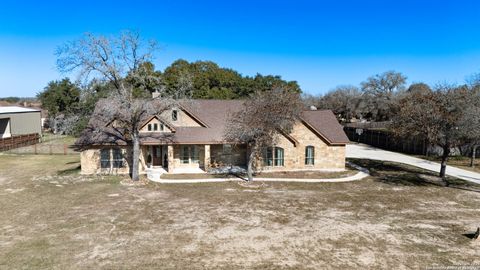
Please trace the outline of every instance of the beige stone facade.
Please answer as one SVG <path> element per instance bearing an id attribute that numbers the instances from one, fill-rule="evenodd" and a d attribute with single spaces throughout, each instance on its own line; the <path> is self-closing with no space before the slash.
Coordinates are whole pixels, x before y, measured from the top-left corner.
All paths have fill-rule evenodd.
<path id="1" fill-rule="evenodd" d="M 185 144 L 181 145 L 141 145 L 140 166 L 140 173 L 145 173 L 147 168 L 151 166 L 157 166 L 165 168 L 169 173 L 182 172 L 194 172 L 205 171 L 211 166 L 235 165 L 240 166 L 246 166 L 247 162 L 248 151 L 245 145 L 234 146 L 227 144 Z M 329 145 L 322 136 L 302 123 L 297 123 L 289 136 L 279 135 L 276 146 L 283 149 L 283 166 L 265 166 L 263 159 L 257 160 L 257 167 L 264 171 L 312 170 L 343 170 L 345 166 L 345 145 Z M 114 151 L 110 150 L 111 165 L 102 167 L 101 158 L 103 148 L 104 158 L 107 156 L 104 149 L 114 149 L 118 147 L 102 146 L 86 150 L 81 153 L 81 165 L 83 174 L 125 174 L 129 173 L 128 157 L 131 153 L 129 148 L 121 147 L 124 161 L 119 169 L 114 165 Z M 307 145 L 314 148 L 313 165 L 307 165 L 305 161 Z M 156 154 L 160 160 L 153 162 L 153 158 Z"/>
<path id="2" fill-rule="evenodd" d="M 286 136 L 280 135 L 276 144 L 275 147 L 281 147 L 284 151 L 284 166 L 265 166 L 263 160 L 258 160 L 258 165 L 264 170 L 282 171 L 289 170 L 345 170 L 345 145 L 328 145 L 324 139 L 319 135 L 302 123 L 298 123 L 294 126 L 290 135 L 296 142 L 289 140 Z M 305 165 L 305 152 L 307 146 L 314 146 L 314 165 Z"/>

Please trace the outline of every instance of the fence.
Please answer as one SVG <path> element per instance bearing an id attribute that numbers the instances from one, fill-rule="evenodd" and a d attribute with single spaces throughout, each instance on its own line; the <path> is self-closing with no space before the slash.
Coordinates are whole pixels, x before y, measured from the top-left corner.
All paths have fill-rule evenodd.
<path id="1" fill-rule="evenodd" d="M 35 133 L 32 134 L 20 135 L 18 135 L 12 136 L 8 138 L 4 138 L 0 139 L 0 151 L 4 151 L 13 149 L 30 145 L 33 145 L 38 143 L 40 138 L 39 134 Z"/>
<path id="2" fill-rule="evenodd" d="M 70 144 L 49 144 L 42 143 L 21 147 L 15 148 L 5 151 L 6 153 L 15 154 L 35 154 L 56 155 L 62 155 L 79 154 L 73 149 L 72 149 Z"/>
<path id="3" fill-rule="evenodd" d="M 350 127 L 344 127 L 344 130 L 348 137 L 350 141 L 368 144 L 373 146 L 379 148 L 392 151 L 418 155 L 426 155 L 427 149 L 428 151 L 428 146 L 424 140 L 419 138 L 415 139 L 401 139 L 393 136 L 391 132 L 380 130 L 373 130 Z"/>
<path id="4" fill-rule="evenodd" d="M 346 127 L 356 128 L 367 129 L 384 129 L 388 128 L 391 123 L 391 121 L 384 121 L 382 122 L 364 122 L 346 123 L 343 125 Z"/>

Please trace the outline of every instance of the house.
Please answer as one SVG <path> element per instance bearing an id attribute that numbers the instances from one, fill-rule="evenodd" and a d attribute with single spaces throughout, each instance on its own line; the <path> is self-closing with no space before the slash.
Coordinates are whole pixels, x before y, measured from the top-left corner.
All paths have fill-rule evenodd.
<path id="1" fill-rule="evenodd" d="M 234 145 L 223 140 L 224 129 L 230 115 L 235 112 L 243 109 L 243 100 L 193 100 L 159 116 L 149 116 L 143 119 L 140 130 L 141 153 L 140 158 L 140 173 L 145 173 L 149 170 L 159 170 L 170 173 L 198 173 L 205 172 L 208 168 L 226 165 L 246 166 L 249 148 L 245 145 Z M 342 128 L 331 111 L 327 110 L 308 110 L 301 113 L 301 119 L 295 124 L 291 133 L 280 136 L 277 144 L 265 149 L 263 157 L 257 161 L 257 168 L 273 171 L 312 170 L 345 170 L 345 146 L 349 141 Z M 115 128 L 115 122 L 108 123 L 99 119 L 90 119 L 89 127 L 107 126 L 107 131 L 100 131 L 94 128 L 86 129 L 77 141 L 77 146 L 82 146 L 81 159 L 82 174 L 111 173 L 128 173 L 130 164 L 126 160 L 126 156 L 131 154 L 131 149 L 121 140 L 108 130 Z M 100 100 L 96 107 L 107 106 Z"/>
<path id="2" fill-rule="evenodd" d="M 22 135 L 34 135 L 40 137 L 42 129 L 41 124 L 41 111 L 36 109 L 27 108 L 16 106 L 0 106 L 0 139 L 14 137 Z"/>

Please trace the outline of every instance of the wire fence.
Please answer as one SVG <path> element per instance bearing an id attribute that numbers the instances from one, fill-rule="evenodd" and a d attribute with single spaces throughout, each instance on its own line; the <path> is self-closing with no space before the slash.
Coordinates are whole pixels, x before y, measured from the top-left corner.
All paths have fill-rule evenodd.
<path id="1" fill-rule="evenodd" d="M 10 149 L 3 153 L 16 154 L 32 154 L 37 155 L 35 154 L 44 155 L 69 155 L 78 154 L 78 152 L 73 149 L 70 144 L 61 144 L 57 143 L 57 144 L 52 143 L 50 144 L 45 144 L 41 143 L 39 144 L 29 145 L 27 146 Z"/>

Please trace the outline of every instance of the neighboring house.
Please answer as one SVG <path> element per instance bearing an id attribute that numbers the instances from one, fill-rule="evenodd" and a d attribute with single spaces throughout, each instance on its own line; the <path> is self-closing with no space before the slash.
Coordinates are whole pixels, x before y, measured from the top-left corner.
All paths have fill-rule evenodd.
<path id="1" fill-rule="evenodd" d="M 140 172 L 145 174 L 148 168 L 156 168 L 171 173 L 194 173 L 205 172 L 208 168 L 229 165 L 246 166 L 248 153 L 247 145 L 233 145 L 223 140 L 224 129 L 230 114 L 243 109 L 243 101 L 237 100 L 193 100 L 163 115 L 146 117 L 141 124 L 141 142 Z M 345 146 L 349 141 L 342 128 L 331 111 L 327 110 L 309 110 L 303 112 L 300 121 L 295 124 L 291 133 L 287 135 L 281 134 L 277 144 L 265 150 L 262 158 L 257 161 L 257 168 L 264 170 L 289 171 L 296 170 L 345 170 Z M 125 156 L 131 154 L 131 150 L 124 142 L 114 135 L 115 121 L 106 122 L 99 119 L 90 119 L 89 127 L 105 126 L 109 132 L 101 131 L 94 128 L 87 128 L 75 144 L 85 150 L 81 151 L 81 166 L 83 174 L 108 173 L 129 173 L 129 165 Z M 96 109 L 105 105 L 101 100 L 97 105 Z"/>
<path id="2" fill-rule="evenodd" d="M 41 135 L 41 111 L 36 109 L 26 108 L 15 106 L 0 106 L 0 138 L 8 138 L 17 136 L 22 135 L 29 135 L 36 134 Z"/>

